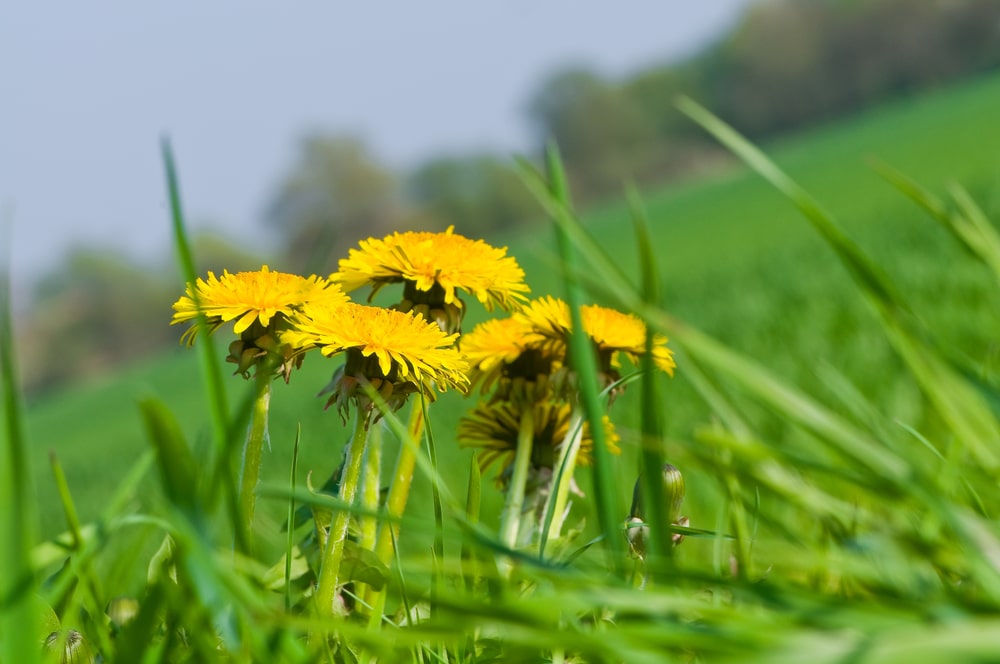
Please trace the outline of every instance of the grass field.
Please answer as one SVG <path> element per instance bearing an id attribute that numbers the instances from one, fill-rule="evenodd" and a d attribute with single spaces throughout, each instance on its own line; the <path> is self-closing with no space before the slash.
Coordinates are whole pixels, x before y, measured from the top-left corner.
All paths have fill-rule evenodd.
<path id="1" fill-rule="evenodd" d="M 922 388 L 889 343 L 884 327 L 835 257 L 787 200 L 757 176 L 734 165 L 714 176 L 643 194 L 651 224 L 652 246 L 665 283 L 665 310 L 718 339 L 815 398 L 847 421 L 884 433 L 893 450 L 912 450 L 911 430 L 933 440 L 941 434 L 943 453 L 929 442 L 908 458 L 916 473 L 936 464 L 934 454 L 964 459 L 961 446 L 950 446 L 955 419 Z M 994 276 L 968 256 L 949 235 L 866 165 L 867 158 L 882 159 L 938 193 L 953 179 L 965 185 L 994 219 L 1000 200 L 1000 139 L 992 109 L 1000 108 L 1000 75 L 880 108 L 865 115 L 764 146 L 777 164 L 821 201 L 899 287 L 916 314 L 935 335 L 928 346 L 969 360 L 985 378 L 995 377 L 998 353 L 995 332 L 1000 325 Z M 46 397 L 29 409 L 29 431 L 36 488 L 46 537 L 66 529 L 47 457 L 52 450 L 61 461 L 83 522 L 97 518 L 125 475 L 150 449 L 135 402 L 143 396 L 156 396 L 181 417 L 181 426 L 196 450 L 209 446 L 208 411 L 196 353 L 180 348 L 120 373 Z M 868 471 L 847 462 L 843 477 L 834 472 L 839 458 L 815 431 L 808 435 L 787 416 L 729 388 L 737 373 L 711 379 L 743 414 L 762 450 L 782 451 L 801 468 L 826 469 L 810 479 L 797 505 L 784 505 L 780 489 L 757 493 L 753 540 L 757 557 L 789 575 L 775 579 L 801 590 L 812 575 L 788 548 L 789 541 L 829 544 L 840 532 L 803 508 L 810 490 L 836 492 Z M 696 527 L 724 531 L 736 503 L 728 503 L 705 440 L 727 441 L 724 435 L 705 436 L 705 427 L 725 418 L 698 395 L 706 390 L 693 365 L 681 357 L 676 377 L 661 383 L 668 459 L 684 472 L 688 489 L 684 512 Z M 297 423 L 303 428 L 298 480 L 322 484 L 338 463 L 348 432 L 314 395 L 336 366 L 314 355 L 286 386 L 275 385 L 263 479 L 279 485 L 287 481 Z M 535 295 L 563 294 L 552 228 L 541 221 L 537 228 L 491 240 L 507 245 L 524 268 Z M 590 211 L 583 221 L 598 243 L 635 279 L 640 273 L 628 209 L 617 201 Z M 442 473 L 457 496 L 464 496 L 471 452 L 455 448 L 452 432 L 469 402 L 449 393 L 432 412 Z M 636 388 L 616 402 L 611 412 L 621 432 L 623 453 L 615 469 L 619 499 L 627 505 L 638 464 L 641 396 Z M 724 568 L 718 538 L 689 538 L 676 557 L 696 574 Z M 899 612 L 918 611 L 925 570 L 909 570 L 896 576 L 889 570 L 871 586 L 906 595 Z M 103 570 L 106 595 L 137 594 L 146 569 Z M 270 550 L 281 552 L 279 526 L 286 504 L 264 502 L 257 515 L 261 533 L 276 533 Z M 815 579 L 838 590 L 823 600 L 842 601 L 842 617 L 855 616 L 850 587 L 820 570 Z M 405 550 L 422 552 L 430 549 L 434 523 L 426 516 L 427 526 L 405 534 Z M 488 481 L 483 488 L 484 520 L 494 522 L 502 499 Z M 151 472 L 130 499 L 140 504 L 158 500 L 158 483 Z M 160 540 L 155 531 L 138 529 L 126 546 L 152 547 Z M 232 404 L 246 397 L 250 386 L 237 377 L 226 381 Z M 875 528 L 871 540 L 851 540 L 851 546 L 891 552 Z M 417 476 L 413 504 L 430 504 L 430 485 Z M 858 494 L 859 515 L 880 512 L 869 495 Z M 842 565 L 855 564 L 832 545 L 826 552 Z M 484 317 L 470 302 L 470 324 Z M 588 513 L 587 533 L 596 532 L 596 516 Z M 974 497 L 981 478 L 965 480 Z M 582 488 L 592 494 L 589 476 L 580 474 Z M 731 451 L 719 449 L 718 462 L 725 465 Z M 164 324 L 169 320 L 170 302 L 164 302 Z M 951 476 L 941 486 L 959 486 Z"/>
<path id="2" fill-rule="evenodd" d="M 810 383 L 818 368 L 834 367 L 903 418 L 920 417 L 919 396 L 908 380 L 899 376 L 895 359 L 840 266 L 785 199 L 747 170 L 736 166 L 713 177 L 644 194 L 667 291 L 668 310 L 793 379 Z M 776 162 L 830 208 L 920 304 L 934 302 L 933 321 L 950 342 L 977 359 L 996 354 L 994 331 L 1000 318 L 988 275 L 959 258 L 959 249 L 913 206 L 865 165 L 872 156 L 894 165 L 936 191 L 953 178 L 971 187 L 988 209 L 1000 199 L 1000 140 L 992 109 L 1000 108 L 1000 77 L 993 77 L 875 110 L 863 116 L 790 138 L 768 147 Z M 195 353 L 179 349 L 117 374 L 54 394 L 31 406 L 29 421 L 34 466 L 45 533 L 50 536 L 65 529 L 47 459 L 50 449 L 60 457 L 84 520 L 95 517 L 126 470 L 148 449 L 135 405 L 139 396 L 158 395 L 176 412 L 185 413 L 184 428 L 194 442 L 205 436 L 207 416 Z M 315 394 L 333 368 L 309 361 L 289 386 L 277 386 L 271 425 L 272 451 L 265 468 L 271 479 L 284 478 L 290 465 L 289 445 L 297 421 L 303 425 L 302 472 L 328 473 L 337 462 L 342 440 L 327 430 L 337 415 L 323 412 Z M 551 228 L 543 224 L 528 232 L 501 238 L 525 269 L 536 294 L 559 293 Z M 634 275 L 636 254 L 625 207 L 618 201 L 590 212 L 585 220 L 595 237 Z M 683 438 L 708 417 L 708 409 L 691 394 L 682 371 L 667 387 L 669 433 Z M 978 320 L 948 316 L 949 302 L 960 304 L 982 301 Z M 448 452 L 444 462 L 465 469 L 469 452 Z M 227 384 L 235 399 L 247 386 L 234 377 Z M 164 322 L 168 321 L 170 303 L 164 301 Z M 698 505 L 696 487 L 688 498 Z"/>

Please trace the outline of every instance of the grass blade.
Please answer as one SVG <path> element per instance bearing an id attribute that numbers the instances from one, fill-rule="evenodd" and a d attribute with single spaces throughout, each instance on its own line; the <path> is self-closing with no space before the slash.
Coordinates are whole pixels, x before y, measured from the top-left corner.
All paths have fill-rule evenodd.
<path id="1" fill-rule="evenodd" d="M 657 387 L 659 372 L 653 360 L 653 334 L 648 331 L 645 342 L 645 353 L 641 360 L 641 424 L 642 440 L 639 475 L 645 513 L 644 520 L 651 525 L 652 546 L 647 559 L 647 569 L 652 580 L 662 577 L 656 560 L 672 560 L 674 547 L 668 525 L 672 525 L 668 510 L 664 509 L 667 503 L 663 482 L 663 468 L 667 461 L 663 435 L 662 406 Z M 645 302 L 652 307 L 662 305 L 661 287 L 647 214 L 637 192 L 632 186 L 626 191 L 635 233 L 641 271 L 642 295 Z M 669 575 L 671 565 L 662 571 Z"/>
<path id="2" fill-rule="evenodd" d="M 203 376 L 206 387 L 216 442 L 221 453 L 228 435 L 228 404 L 220 364 L 213 340 L 208 330 L 204 314 L 200 312 L 195 324 L 201 327 L 198 346 L 201 355 Z M 161 145 L 162 155 L 166 177 L 174 239 L 181 274 L 186 284 L 196 284 L 198 276 L 186 228 L 172 146 L 168 138 L 163 138 Z M 196 289 L 192 288 L 192 296 L 198 305 L 198 294 Z"/>
<path id="3" fill-rule="evenodd" d="M 0 660 L 7 662 L 37 662 L 41 651 L 33 639 L 37 631 L 33 597 L 36 583 L 31 564 L 31 553 L 37 538 L 36 505 L 28 450 L 23 401 L 15 358 L 8 263 L 4 259 L 0 283 L 0 382 L 3 394 L 5 444 L 0 452 L 0 541 L 0 611 L 0 631 L 5 635 L 0 644 Z"/>
<path id="4" fill-rule="evenodd" d="M 570 210 L 569 194 L 564 171 L 556 148 L 550 144 L 546 153 L 546 163 L 550 186 L 550 197 L 557 202 L 556 229 L 561 258 L 566 270 L 565 278 L 566 298 L 570 311 L 573 331 L 570 337 L 569 358 L 579 380 L 579 395 L 590 426 L 593 460 L 592 472 L 595 498 L 600 530 L 605 536 L 604 545 L 608 554 L 608 562 L 612 569 L 618 569 L 624 560 L 625 541 L 620 532 L 625 515 L 614 481 L 613 461 L 606 444 L 602 420 L 605 411 L 601 403 L 596 361 L 589 339 L 583 331 L 581 308 L 583 304 L 583 294 L 579 281 L 575 276 L 577 259 L 569 227 L 575 225 Z"/>
<path id="5" fill-rule="evenodd" d="M 992 449 L 991 444 L 1000 438 L 1000 425 L 981 396 L 943 359 L 894 287 L 871 260 L 840 228 L 832 216 L 814 199 L 780 169 L 760 150 L 711 113 L 688 98 L 681 98 L 677 104 L 679 108 L 774 186 L 792 202 L 827 242 L 854 278 L 860 290 L 874 305 L 888 338 L 918 380 L 925 393 L 962 443 L 990 473 L 1000 473 L 1000 457 Z M 945 224 L 952 223 L 943 206 L 911 183 L 904 183 L 905 187 L 938 216 L 944 215 Z M 855 447 L 854 454 L 863 451 Z"/>

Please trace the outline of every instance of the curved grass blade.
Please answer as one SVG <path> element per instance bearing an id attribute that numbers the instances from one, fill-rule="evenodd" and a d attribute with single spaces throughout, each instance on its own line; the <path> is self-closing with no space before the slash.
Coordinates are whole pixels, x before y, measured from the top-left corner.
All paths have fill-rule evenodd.
<path id="1" fill-rule="evenodd" d="M 36 542 L 37 531 L 35 499 L 24 418 L 24 405 L 16 366 L 10 296 L 10 281 L 5 238 L 3 243 L 3 265 L 0 274 L 0 382 L 3 392 L 5 444 L 0 452 L 0 569 L 0 629 L 6 636 L 0 644 L 0 660 L 8 662 L 37 662 L 41 651 L 32 639 L 37 631 L 33 597 L 37 581 L 31 565 L 31 552 Z"/>
<path id="2" fill-rule="evenodd" d="M 682 97 L 677 103 L 678 108 L 706 130 L 788 198 L 823 237 L 854 278 L 861 292 L 874 304 L 887 337 L 917 379 L 923 390 L 959 440 L 991 474 L 1000 474 L 1000 457 L 991 445 L 1000 438 L 1000 424 L 983 399 L 950 365 L 942 355 L 926 339 L 926 335 L 899 294 L 882 272 L 840 228 L 830 213 L 771 161 L 764 153 L 711 113 L 690 99 Z"/>
<path id="3" fill-rule="evenodd" d="M 595 499 L 600 529 L 606 536 L 605 543 L 609 567 L 623 573 L 625 540 L 620 535 L 620 527 L 625 515 L 617 489 L 614 485 L 611 454 L 607 449 L 601 419 L 604 413 L 600 401 L 595 356 L 583 329 L 580 308 L 582 304 L 582 290 L 577 275 L 577 260 L 575 242 L 579 224 L 572 213 L 565 173 L 557 149 L 551 144 L 546 151 L 547 184 L 535 170 L 522 170 L 525 181 L 555 222 L 567 291 L 566 295 L 574 331 L 570 338 L 570 360 L 578 376 L 580 398 L 590 425 L 594 456 L 592 469 Z M 621 277 L 621 271 L 615 267 L 612 271 Z"/>
<path id="4" fill-rule="evenodd" d="M 655 526 L 651 529 L 653 545 L 647 557 L 649 577 L 654 581 L 671 573 L 674 546 L 667 526 L 671 525 L 663 483 L 663 469 L 667 461 L 663 432 L 663 422 L 660 415 L 663 405 L 659 398 L 657 386 L 658 371 L 653 361 L 654 334 L 647 332 L 645 342 L 645 353 L 641 359 L 641 424 L 642 440 L 639 475 L 645 513 L 642 518 Z M 630 186 L 627 190 L 627 197 L 635 232 L 641 272 L 642 293 L 644 301 L 651 306 L 660 306 L 662 302 L 661 287 L 647 214 L 636 190 Z M 662 571 L 660 561 L 666 561 Z"/>
<path id="5" fill-rule="evenodd" d="M 207 389 L 216 443 L 221 447 L 227 436 L 228 422 L 228 410 L 226 394 L 218 357 L 212 337 L 207 332 L 206 318 L 199 309 L 199 315 L 195 324 L 201 327 L 198 346 L 201 354 L 203 375 Z M 175 246 L 181 273 L 186 284 L 197 284 L 197 274 L 193 256 L 187 234 L 172 146 L 168 138 L 162 138 L 161 149 L 167 184 Z M 192 288 L 192 295 L 198 305 L 198 294 L 196 289 Z"/>

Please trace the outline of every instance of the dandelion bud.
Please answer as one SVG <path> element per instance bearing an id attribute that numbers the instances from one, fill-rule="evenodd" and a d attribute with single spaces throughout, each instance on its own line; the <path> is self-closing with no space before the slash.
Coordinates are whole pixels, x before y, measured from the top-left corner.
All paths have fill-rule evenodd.
<path id="1" fill-rule="evenodd" d="M 670 464 L 665 464 L 662 471 L 663 488 L 667 509 L 668 523 L 676 524 L 680 516 L 680 511 L 685 495 L 685 486 L 683 476 L 677 468 Z M 629 514 L 630 518 L 645 520 L 645 512 L 641 485 L 643 481 L 639 477 L 634 486 L 633 499 Z"/>
<path id="2" fill-rule="evenodd" d="M 446 333 L 451 333 L 455 331 L 451 329 L 452 327 L 452 320 L 447 309 L 439 308 L 433 308 L 428 311 L 427 317 L 428 321 L 436 323 L 442 331 Z"/>
<path id="3" fill-rule="evenodd" d="M 54 631 L 46 638 L 43 649 L 51 658 L 58 656 L 61 648 L 62 654 L 58 661 L 62 664 L 95 664 L 97 660 L 96 653 L 80 632 L 74 630 L 70 630 L 64 633 Z"/>
<path id="4" fill-rule="evenodd" d="M 676 523 L 680 517 L 680 511 L 685 495 L 685 484 L 683 476 L 679 470 L 670 464 L 665 464 L 663 470 L 663 479 L 665 492 L 668 508 L 668 516 L 670 523 Z"/>

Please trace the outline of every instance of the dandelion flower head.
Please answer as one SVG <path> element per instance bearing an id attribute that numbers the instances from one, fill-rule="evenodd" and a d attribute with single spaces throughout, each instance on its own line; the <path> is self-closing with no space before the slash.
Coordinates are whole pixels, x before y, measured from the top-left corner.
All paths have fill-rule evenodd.
<path id="1" fill-rule="evenodd" d="M 321 277 L 315 276 L 305 277 L 271 270 L 265 264 L 260 271 L 231 273 L 225 270 L 220 278 L 210 271 L 206 279 L 199 278 L 194 289 L 189 284 L 184 295 L 173 304 L 174 313 L 171 325 L 196 319 L 200 309 L 206 317 L 209 330 L 214 331 L 226 322 L 234 321 L 234 332 L 240 336 L 256 322 L 266 329 L 277 316 L 289 317 L 298 307 L 308 303 L 331 307 L 346 303 L 347 297 L 339 286 Z M 198 326 L 193 326 L 181 337 L 191 344 L 198 331 Z"/>
<path id="2" fill-rule="evenodd" d="M 495 248 L 480 240 L 472 240 L 453 232 L 453 226 L 443 233 L 419 232 L 394 233 L 382 239 L 369 238 L 360 242 L 359 249 L 350 250 L 348 258 L 339 260 L 338 271 L 329 277 L 349 292 L 369 283 L 376 291 L 387 283 L 408 282 L 419 291 L 431 291 L 435 286 L 443 290 L 443 303 L 455 304 L 457 290 L 465 291 L 476 297 L 489 311 L 496 305 L 508 310 L 517 307 L 530 289 L 524 282 L 524 274 L 514 258 L 506 255 L 506 248 Z"/>
<path id="3" fill-rule="evenodd" d="M 580 308 L 584 331 L 594 344 L 600 355 L 612 366 L 619 367 L 618 354 L 623 352 L 635 363 L 646 353 L 647 326 L 636 316 L 598 305 L 586 305 Z M 565 352 L 572 326 L 569 306 L 560 299 L 547 296 L 530 302 L 517 314 L 529 322 L 533 331 L 531 341 L 536 344 Z M 654 364 L 661 370 L 672 376 L 675 365 L 672 353 L 667 346 L 667 338 L 662 335 L 654 335 L 652 342 L 652 355 Z"/>
<path id="4" fill-rule="evenodd" d="M 479 458 L 481 469 L 485 470 L 497 460 L 502 463 L 501 480 L 514 459 L 523 408 L 532 408 L 534 431 L 532 443 L 532 465 L 536 468 L 552 468 L 556 461 L 560 446 L 569 438 L 573 407 L 569 404 L 550 401 L 541 401 L 533 404 L 522 402 L 502 402 L 482 403 L 460 421 L 458 433 L 459 444 L 464 447 L 475 447 L 482 450 Z M 593 456 L 593 439 L 588 422 L 584 422 L 578 463 L 582 465 L 591 465 Z M 603 422 L 606 446 L 613 454 L 620 454 L 618 444 L 619 438 L 609 418 L 604 415 Z"/>
<path id="5" fill-rule="evenodd" d="M 308 304 L 292 317 L 292 328 L 282 333 L 281 340 L 293 348 L 306 350 L 317 347 L 324 356 L 332 356 L 344 352 L 348 354 L 347 379 L 363 378 L 379 388 L 384 383 L 388 388 L 406 386 L 407 391 L 424 390 L 430 394 L 432 386 L 443 392 L 448 387 L 463 389 L 469 384 L 466 375 L 468 365 L 459 352 L 452 347 L 456 336 L 443 333 L 438 326 L 416 315 L 352 303 L 333 308 Z M 348 392 L 355 394 L 352 383 Z M 349 395 L 335 395 L 335 400 Z"/>

